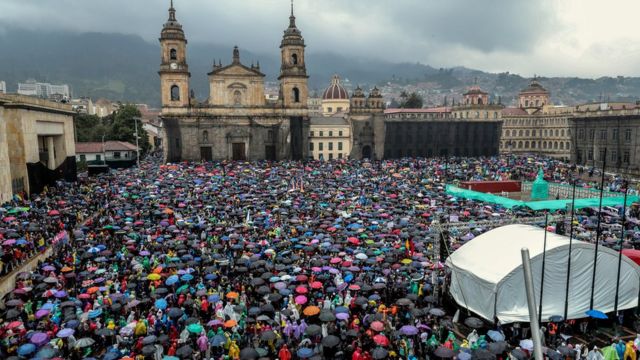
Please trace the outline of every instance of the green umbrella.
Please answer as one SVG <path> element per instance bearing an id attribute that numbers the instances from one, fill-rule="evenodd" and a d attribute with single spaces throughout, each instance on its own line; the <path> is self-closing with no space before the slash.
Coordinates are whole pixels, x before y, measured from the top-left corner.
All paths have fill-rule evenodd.
<path id="1" fill-rule="evenodd" d="M 184 285 L 180 287 L 176 290 L 176 294 L 181 294 L 179 293 L 185 292 L 189 289 L 189 285 L 187 284 Z"/>
<path id="2" fill-rule="evenodd" d="M 203 329 L 201 325 L 198 323 L 194 323 L 187 326 L 187 329 L 190 333 L 197 334 L 201 333 Z"/>

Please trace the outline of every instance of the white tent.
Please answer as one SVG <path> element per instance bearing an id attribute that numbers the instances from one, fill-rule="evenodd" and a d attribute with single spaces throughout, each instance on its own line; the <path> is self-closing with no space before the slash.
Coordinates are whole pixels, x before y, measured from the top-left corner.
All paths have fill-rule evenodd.
<path id="1" fill-rule="evenodd" d="M 544 236 L 544 230 L 535 226 L 523 225 L 508 225 L 487 232 L 464 244 L 447 259 L 446 264 L 452 271 L 450 291 L 457 303 L 491 322 L 497 317 L 501 323 L 529 322 L 521 254 L 523 246 L 529 249 L 531 259 L 536 299 L 536 310 L 539 306 Z M 569 250 L 569 238 L 548 232 L 545 268 L 542 317 L 543 321 L 554 315 L 564 316 L 567 269 Z M 595 245 L 573 239 L 571 250 L 571 263 L 568 305 L 568 319 L 582 318 L 590 308 L 591 289 L 595 251 Z M 618 252 L 600 245 L 598 251 L 593 309 L 607 313 L 613 311 L 614 307 L 618 259 Z M 618 310 L 632 308 L 637 305 L 640 282 L 640 268 L 630 259 L 623 255 L 621 266 Z"/>

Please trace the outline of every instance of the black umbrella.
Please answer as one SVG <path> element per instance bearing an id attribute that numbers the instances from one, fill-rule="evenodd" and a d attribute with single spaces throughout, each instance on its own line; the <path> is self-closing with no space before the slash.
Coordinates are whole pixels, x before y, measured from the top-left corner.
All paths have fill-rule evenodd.
<path id="1" fill-rule="evenodd" d="M 155 346 L 153 345 L 145 345 L 142 349 L 142 354 L 146 356 L 149 356 L 153 354 L 156 350 Z"/>
<path id="2" fill-rule="evenodd" d="M 499 341 L 499 342 L 488 343 L 487 349 L 491 352 L 496 355 L 501 354 L 506 351 L 507 345 L 507 343 L 503 341 Z"/>
<path id="3" fill-rule="evenodd" d="M 179 357 L 184 359 L 189 358 L 191 357 L 193 350 L 188 344 L 177 349 L 175 355 Z"/>
<path id="4" fill-rule="evenodd" d="M 556 351 L 552 349 L 548 348 L 545 354 L 546 354 L 547 357 L 552 360 L 561 360 L 563 357 L 563 355 Z"/>
<path id="5" fill-rule="evenodd" d="M 483 327 L 483 321 L 475 317 L 469 317 L 464 320 L 464 323 L 471 328 L 478 329 Z"/>
<path id="6" fill-rule="evenodd" d="M 528 359 L 528 358 L 527 354 L 523 351 L 519 349 L 515 349 L 511 351 L 511 355 L 517 359 L 520 360 L 524 360 Z"/>
<path id="7" fill-rule="evenodd" d="M 497 356 L 493 353 L 487 350 L 483 349 L 477 349 L 472 351 L 472 360 L 495 360 Z"/>
<path id="8" fill-rule="evenodd" d="M 157 337 L 153 335 L 150 335 L 143 338 L 142 343 L 143 345 L 147 345 L 155 343 L 157 341 Z"/>
<path id="9" fill-rule="evenodd" d="M 243 349 L 240 352 L 240 359 L 243 360 L 254 360 L 259 358 L 259 353 L 253 348 L 248 347 Z"/>
<path id="10" fill-rule="evenodd" d="M 167 313 L 169 317 L 174 318 L 175 318 L 179 317 L 183 315 L 183 311 L 179 308 L 177 308 L 173 307 L 175 308 L 170 308 Z"/>
<path id="11" fill-rule="evenodd" d="M 387 358 L 388 354 L 388 352 L 386 349 L 379 347 L 372 351 L 372 358 L 378 360 L 384 359 Z"/>
<path id="12" fill-rule="evenodd" d="M 340 345 L 340 339 L 336 336 L 332 335 L 328 335 L 328 336 L 323 338 L 322 341 L 322 346 L 327 348 L 331 348 L 336 347 L 339 343 Z"/>
<path id="13" fill-rule="evenodd" d="M 319 319 L 324 322 L 331 322 L 336 320 L 336 316 L 330 311 L 326 311 L 324 310 L 320 312 Z"/>
<path id="14" fill-rule="evenodd" d="M 263 341 L 271 341 L 276 339 L 277 337 L 277 336 L 272 330 L 269 330 L 265 331 L 261 334 L 260 339 Z"/>
<path id="15" fill-rule="evenodd" d="M 307 327 L 305 331 L 305 334 L 312 336 L 318 335 L 322 332 L 322 328 L 318 325 L 312 324 Z"/>

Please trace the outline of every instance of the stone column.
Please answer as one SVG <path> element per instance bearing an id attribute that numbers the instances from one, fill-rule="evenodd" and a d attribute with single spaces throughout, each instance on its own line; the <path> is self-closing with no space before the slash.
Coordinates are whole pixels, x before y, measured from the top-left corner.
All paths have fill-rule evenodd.
<path id="1" fill-rule="evenodd" d="M 48 160 L 47 165 L 49 169 L 55 169 L 55 153 L 54 140 L 52 136 L 50 136 L 46 138 L 47 144 Z"/>

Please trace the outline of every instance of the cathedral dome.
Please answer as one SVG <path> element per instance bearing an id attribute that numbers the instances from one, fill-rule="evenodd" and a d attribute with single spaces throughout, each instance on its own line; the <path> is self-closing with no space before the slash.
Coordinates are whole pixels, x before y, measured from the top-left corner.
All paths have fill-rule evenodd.
<path id="1" fill-rule="evenodd" d="M 349 98 L 348 94 L 346 90 L 340 83 L 340 79 L 338 75 L 334 75 L 332 79 L 331 84 L 323 93 L 323 100 L 348 100 Z"/>

